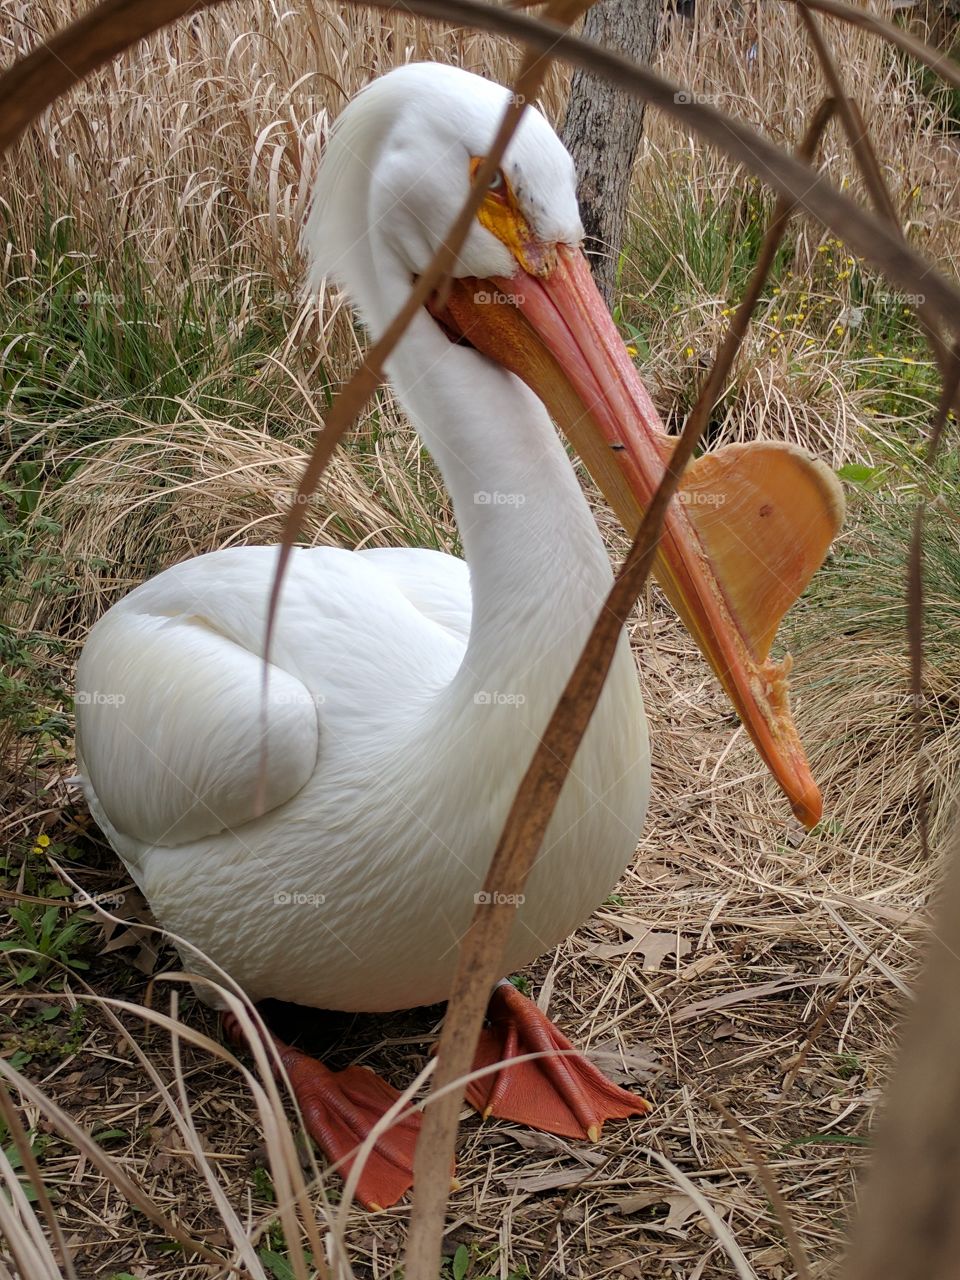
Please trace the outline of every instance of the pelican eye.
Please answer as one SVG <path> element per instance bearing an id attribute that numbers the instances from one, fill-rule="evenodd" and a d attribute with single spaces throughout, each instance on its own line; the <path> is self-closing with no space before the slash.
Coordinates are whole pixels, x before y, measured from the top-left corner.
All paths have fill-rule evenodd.
<path id="1" fill-rule="evenodd" d="M 488 184 L 487 190 L 487 194 L 501 199 L 506 197 L 507 189 L 507 184 L 505 176 L 502 169 L 498 168 Z"/>
<path id="2" fill-rule="evenodd" d="M 485 198 L 493 200 L 502 205 L 509 205 L 511 198 L 510 186 L 502 168 L 498 168 L 487 183 L 485 193 Z M 477 174 L 483 162 L 483 156 L 473 156 L 470 161 L 470 176 L 472 181 L 476 179 Z"/>
<path id="3" fill-rule="evenodd" d="M 507 248 L 523 269 L 534 275 L 545 275 L 549 273 L 554 255 L 552 245 L 543 245 L 528 222 L 517 198 L 517 194 L 503 170 L 499 167 L 488 184 L 476 215 L 478 222 Z M 473 155 L 470 159 L 470 179 L 475 181 L 484 157 Z"/>

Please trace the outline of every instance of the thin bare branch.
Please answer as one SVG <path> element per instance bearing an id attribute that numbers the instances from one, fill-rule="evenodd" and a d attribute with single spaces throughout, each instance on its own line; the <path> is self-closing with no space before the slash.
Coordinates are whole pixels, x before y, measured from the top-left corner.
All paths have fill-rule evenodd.
<path id="1" fill-rule="evenodd" d="M 440 1095 L 426 1110 L 414 1164 L 416 1190 L 405 1267 L 412 1280 L 431 1280 L 437 1273 L 447 1192 L 435 1176 L 450 1169 L 454 1156 L 457 1119 L 491 988 L 497 979 L 513 921 L 513 913 L 541 845 L 567 775 L 600 696 L 623 627 L 648 578 L 658 546 L 666 511 L 727 379 L 788 223 L 793 202 L 781 200 L 766 234 L 754 272 L 651 503 L 517 791 L 484 882 L 484 904 L 478 906 L 459 950 L 458 966 L 439 1043 L 431 1096 Z M 819 110 L 803 144 L 811 155 L 831 114 L 827 102 Z M 431 1178 L 426 1195 L 419 1190 L 422 1175 Z"/>
<path id="2" fill-rule="evenodd" d="M 915 515 L 908 566 L 907 598 L 908 604 L 908 630 L 916 768 L 917 817 L 922 857 L 929 857 L 929 833 L 925 757 L 923 750 L 924 726 L 923 699 L 923 557 L 922 548 L 924 505 L 922 500 Z M 838 113 L 862 176 L 878 213 L 903 237 L 900 221 L 857 104 L 847 95 L 839 69 L 806 0 L 799 0 L 801 18 L 838 106 Z M 941 335 L 936 319 L 922 301 L 917 308 L 920 320 L 938 363 L 946 399 L 942 408 L 942 418 L 931 437 L 931 451 L 935 450 L 934 440 L 938 442 L 949 410 L 956 402 L 956 381 L 953 396 L 947 394 L 951 383 L 951 354 Z"/>

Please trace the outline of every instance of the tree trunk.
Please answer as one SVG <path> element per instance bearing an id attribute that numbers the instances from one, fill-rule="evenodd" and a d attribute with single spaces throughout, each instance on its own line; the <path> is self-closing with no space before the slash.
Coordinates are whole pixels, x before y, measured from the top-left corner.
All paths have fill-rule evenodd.
<path id="1" fill-rule="evenodd" d="M 629 186 L 642 132 L 644 104 L 594 76 L 577 68 L 572 79 L 569 102 L 561 130 L 561 138 L 574 159 L 578 175 L 578 193 L 586 237 L 585 244 L 598 286 L 611 304 L 626 227 Z M 663 0 L 598 0 L 585 15 L 583 37 L 641 61 L 650 61 L 657 42 Z"/>

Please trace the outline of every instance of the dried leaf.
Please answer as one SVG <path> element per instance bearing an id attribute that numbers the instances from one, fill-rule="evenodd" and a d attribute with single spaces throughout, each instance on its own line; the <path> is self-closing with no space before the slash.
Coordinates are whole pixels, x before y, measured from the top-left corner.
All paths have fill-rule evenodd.
<path id="1" fill-rule="evenodd" d="M 751 1256 L 751 1261 L 755 1267 L 772 1267 L 789 1263 L 789 1256 L 784 1248 L 778 1245 L 772 1245 Z"/>
<path id="2" fill-rule="evenodd" d="M 136 948 L 136 954 L 128 960 L 130 965 L 146 976 L 153 975 L 159 963 L 159 952 L 158 937 L 152 927 L 153 917 L 145 900 L 135 888 L 119 895 L 118 901 L 110 903 L 109 910 L 118 920 L 98 918 L 104 940 L 100 953 L 105 955 L 124 950 Z M 133 922 L 125 927 L 123 921 Z"/>
<path id="3" fill-rule="evenodd" d="M 150 941 L 146 941 L 140 947 L 137 953 L 130 962 L 133 967 L 146 976 L 153 975 L 159 963 L 159 954 Z"/>
<path id="4" fill-rule="evenodd" d="M 628 936 L 627 940 L 612 944 L 600 944 L 587 948 L 584 954 L 590 957 L 607 960 L 639 953 L 643 956 L 642 971 L 649 973 L 657 972 L 668 955 L 675 954 L 680 959 L 692 950 L 692 943 L 671 932 L 655 932 L 645 923 L 623 917 L 607 918 Z"/>
<path id="5" fill-rule="evenodd" d="M 591 1259 L 594 1274 L 605 1276 L 616 1277 L 620 1280 L 645 1280 L 649 1273 L 645 1272 L 634 1251 L 618 1246 L 608 1249 L 602 1250 Z"/>
<path id="6" fill-rule="evenodd" d="M 586 1055 L 608 1078 L 621 1085 L 631 1084 L 639 1080 L 649 1080 L 662 1073 L 663 1067 L 657 1055 L 649 1047 L 642 1045 L 635 1046 L 629 1051 L 623 1051 L 614 1040 L 595 1046 L 591 1046 Z"/>
<path id="7" fill-rule="evenodd" d="M 699 1213 L 698 1207 L 691 1197 L 684 1193 L 663 1193 L 656 1190 L 616 1199 L 612 1202 L 617 1211 L 624 1216 L 630 1216 L 659 1204 L 667 1204 L 668 1212 L 664 1218 L 642 1224 L 644 1230 L 669 1231 L 684 1234 L 682 1229 L 691 1215 Z"/>
<path id="8" fill-rule="evenodd" d="M 105 954 L 136 947 L 136 954 L 127 958 L 130 965 L 146 976 L 151 976 L 156 970 L 159 963 L 159 954 L 152 937 L 141 930 L 129 929 L 102 947 L 100 954 Z"/>
<path id="9" fill-rule="evenodd" d="M 118 950 L 140 944 L 143 932 L 129 927 L 118 933 L 115 926 L 111 924 L 112 937 L 104 945 L 101 949 L 101 954 L 109 954 Z"/>

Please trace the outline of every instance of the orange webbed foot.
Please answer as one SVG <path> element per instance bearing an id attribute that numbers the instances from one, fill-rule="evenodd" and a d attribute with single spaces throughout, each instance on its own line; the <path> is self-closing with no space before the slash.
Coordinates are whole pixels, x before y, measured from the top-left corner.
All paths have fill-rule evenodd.
<path id="1" fill-rule="evenodd" d="M 598 1141 L 605 1120 L 646 1114 L 651 1108 L 646 1100 L 610 1082 L 591 1062 L 574 1050 L 570 1042 L 533 1003 L 507 981 L 497 985 L 488 1008 L 489 1025 L 483 1028 L 473 1069 L 504 1063 L 500 1070 L 471 1082 L 466 1089 L 467 1100 L 486 1118 L 490 1116 L 506 1119 L 561 1136 Z M 523 1062 L 510 1061 L 529 1052 L 550 1055 Z"/>
<path id="2" fill-rule="evenodd" d="M 271 1035 L 299 1106 L 307 1131 L 345 1180 L 355 1162 L 357 1149 L 373 1128 L 401 1094 L 367 1067 L 352 1066 L 336 1073 L 316 1059 L 288 1045 Z M 390 1208 L 412 1187 L 414 1154 L 421 1123 L 420 1112 L 406 1113 L 380 1135 L 365 1160 L 356 1189 L 357 1199 L 370 1209 Z M 228 1034 L 235 1040 L 244 1039 L 235 1018 L 224 1014 L 223 1021 Z"/>

